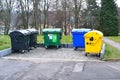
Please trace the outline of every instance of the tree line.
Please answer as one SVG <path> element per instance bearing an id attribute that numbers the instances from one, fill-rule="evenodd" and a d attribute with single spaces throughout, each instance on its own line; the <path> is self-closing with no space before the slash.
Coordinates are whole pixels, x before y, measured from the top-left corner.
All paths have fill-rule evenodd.
<path id="1" fill-rule="evenodd" d="M 4 34 L 8 34 L 9 30 L 12 29 L 20 29 L 35 28 L 41 32 L 43 30 L 41 29 L 52 27 L 58 28 L 62 28 L 64 33 L 64 35 L 70 34 L 71 29 L 76 28 L 85 28 L 98 29 L 104 32 L 109 29 L 105 28 L 105 27 L 109 27 L 107 23 L 103 25 L 103 22 L 106 20 L 101 17 L 107 18 L 105 17 L 111 17 L 117 15 L 117 12 L 116 10 L 117 8 L 114 0 L 105 0 L 101 0 L 101 4 L 96 2 L 98 1 L 96 0 L 0 0 L 0 22 L 4 23 Z M 115 11 L 115 12 L 114 15 L 110 14 L 111 16 L 105 16 L 103 15 L 107 15 L 110 13 L 103 13 L 107 10 L 111 9 L 111 5 L 112 5 L 113 9 L 111 12 L 112 13 Z M 113 25 L 115 22 L 116 26 L 115 24 L 114 26 L 118 27 L 117 22 L 112 21 Z M 109 7 L 109 9 L 104 9 L 104 5 L 107 7 Z M 118 30 L 117 28 L 113 30 Z M 108 35 L 109 31 L 108 32 L 106 35 Z M 112 25 L 111 28 L 113 28 Z M 106 1 L 106 3 L 104 2 Z M 119 16 L 115 16 L 117 17 Z M 111 18 L 110 20 L 112 20 Z M 114 34 L 116 34 L 115 32 Z M 118 31 L 117 32 L 118 34 Z"/>

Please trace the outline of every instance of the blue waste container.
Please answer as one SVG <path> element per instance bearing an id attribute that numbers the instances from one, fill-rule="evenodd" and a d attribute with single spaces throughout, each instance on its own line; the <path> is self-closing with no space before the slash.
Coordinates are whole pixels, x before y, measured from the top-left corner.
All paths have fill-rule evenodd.
<path id="1" fill-rule="evenodd" d="M 72 38 L 74 50 L 76 50 L 78 48 L 85 48 L 84 34 L 90 31 L 91 31 L 91 29 L 87 29 L 81 28 L 83 29 L 73 29 L 72 32 Z"/>

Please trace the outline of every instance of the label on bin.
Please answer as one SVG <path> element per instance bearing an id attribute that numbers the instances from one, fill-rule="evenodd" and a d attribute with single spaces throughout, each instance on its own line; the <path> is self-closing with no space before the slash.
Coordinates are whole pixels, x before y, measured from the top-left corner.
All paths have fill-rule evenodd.
<path id="1" fill-rule="evenodd" d="M 57 36 L 58 35 L 54 34 L 52 36 L 52 42 L 57 42 Z"/>
<path id="2" fill-rule="evenodd" d="M 52 39 L 52 34 L 48 34 L 49 39 L 53 40 Z"/>

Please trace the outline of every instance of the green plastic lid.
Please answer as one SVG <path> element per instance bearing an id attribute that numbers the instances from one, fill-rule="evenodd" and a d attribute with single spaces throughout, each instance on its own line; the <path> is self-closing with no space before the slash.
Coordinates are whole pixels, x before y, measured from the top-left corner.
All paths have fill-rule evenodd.
<path id="1" fill-rule="evenodd" d="M 62 29 L 60 28 L 45 28 L 47 29 L 43 29 L 43 33 L 46 32 L 57 32 L 61 33 L 62 31 Z"/>

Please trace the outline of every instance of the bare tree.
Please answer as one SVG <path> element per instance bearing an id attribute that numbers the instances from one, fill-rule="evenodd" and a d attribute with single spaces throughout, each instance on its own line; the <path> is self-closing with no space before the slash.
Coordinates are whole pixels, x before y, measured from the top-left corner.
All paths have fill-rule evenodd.
<path id="1" fill-rule="evenodd" d="M 39 15 L 40 11 L 38 7 L 40 2 L 40 0 L 32 0 L 33 4 L 33 8 L 34 18 L 34 24 L 36 29 L 40 28 L 39 27 Z"/>
<path id="2" fill-rule="evenodd" d="M 49 10 L 50 6 L 52 3 L 50 3 L 54 1 L 51 0 L 44 0 L 44 7 L 43 11 L 44 15 L 44 27 L 43 25 L 44 29 L 47 23 L 47 27 L 49 27 L 49 16 L 48 18 L 49 14 Z"/>
<path id="3" fill-rule="evenodd" d="M 44 26 L 43 26 L 45 29 L 46 23 L 47 12 L 46 9 L 47 11 L 46 7 L 47 3 L 46 2 L 48 1 L 44 0 Z"/>
<path id="4" fill-rule="evenodd" d="M 22 17 L 24 29 L 27 29 L 28 27 L 29 20 L 29 16 L 30 4 L 30 0 L 17 0 L 19 1 L 19 5 L 18 5 L 20 8 L 20 13 L 22 13 Z"/>
<path id="5" fill-rule="evenodd" d="M 67 35 L 67 6 L 68 8 L 67 4 L 67 0 L 65 0 L 61 1 L 61 2 L 64 14 L 64 30 L 65 28 L 64 34 Z"/>
<path id="6" fill-rule="evenodd" d="M 54 23 L 55 21 L 54 26 L 54 27 L 61 28 L 62 28 L 64 20 L 64 11 L 62 9 L 61 0 L 55 0 L 53 5 L 52 8 L 53 6 L 54 18 Z"/>
<path id="7" fill-rule="evenodd" d="M 40 29 L 41 32 L 42 28 L 54 26 L 52 27 L 58 27 L 63 29 L 65 35 L 69 34 L 71 29 L 75 26 L 75 28 L 79 28 L 84 23 L 88 20 L 84 19 L 83 21 L 82 12 L 83 11 L 85 11 L 84 7 L 86 6 L 86 10 L 88 9 L 87 2 L 85 3 L 86 0 L 0 0 L 0 18 L 5 24 L 5 33 L 8 33 L 11 20 L 12 11 L 19 15 L 16 15 L 15 26 L 18 28 L 22 28 L 26 29 L 30 26 L 29 25 L 36 28 L 36 29 Z M 86 1 L 93 2 L 93 0 L 92 0 L 88 0 Z M 91 10 L 96 9 L 94 6 Z M 85 19 L 87 15 L 84 15 L 84 17 Z M 87 14 L 89 13 L 87 12 L 86 12 Z M 95 12 L 94 13 L 95 15 Z"/>
<path id="8" fill-rule="evenodd" d="M 4 0 L 6 1 L 0 0 L 1 14 L 2 18 L 1 16 L 1 20 L 5 25 L 4 30 L 4 34 L 8 34 L 10 27 L 10 25 L 12 13 L 14 2 L 14 0 Z"/>
<path id="9" fill-rule="evenodd" d="M 62 8 L 63 13 L 64 11 L 64 27 L 65 31 L 64 29 L 64 33 L 66 36 L 68 31 L 69 32 L 69 30 L 71 26 L 71 17 L 73 13 L 73 5 L 74 7 L 72 0 L 61 0 Z M 69 34 L 69 33 L 68 33 L 68 34 Z"/>
<path id="10" fill-rule="evenodd" d="M 83 5 L 84 0 L 73 0 L 74 5 L 74 9 L 75 21 L 75 27 L 78 28 L 79 28 L 79 24 L 80 12 L 82 8 L 82 3 Z"/>

